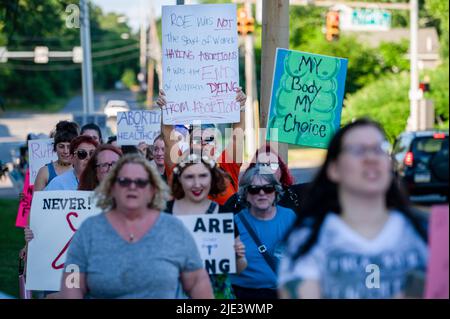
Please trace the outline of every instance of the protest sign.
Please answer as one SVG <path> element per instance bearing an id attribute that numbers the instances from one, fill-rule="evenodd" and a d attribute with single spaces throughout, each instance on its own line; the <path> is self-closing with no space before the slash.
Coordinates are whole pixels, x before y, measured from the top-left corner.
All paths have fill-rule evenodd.
<path id="1" fill-rule="evenodd" d="M 34 193 L 33 198 L 30 215 L 30 226 L 35 238 L 28 243 L 28 248 L 26 282 L 26 290 L 60 291 L 61 278 L 68 247 L 71 241 L 72 237 L 83 221 L 89 217 L 100 213 L 100 208 L 96 207 L 96 203 L 93 197 L 94 192 L 86 191 L 43 191 Z"/>
<path id="2" fill-rule="evenodd" d="M 153 145 L 154 140 L 161 132 L 161 111 L 148 111 L 138 110 L 140 111 L 118 112 L 117 117 L 117 145 L 137 145 L 142 141 L 149 145 Z"/>
<path id="3" fill-rule="evenodd" d="M 33 192 L 33 187 L 30 183 L 30 171 L 28 168 L 25 175 L 24 185 L 22 191 L 23 195 L 19 202 L 18 213 L 16 219 L 16 227 L 20 227 L 25 228 L 28 224 L 28 218 L 32 200 Z"/>
<path id="4" fill-rule="evenodd" d="M 425 294 L 425 298 L 430 299 L 449 299 L 449 205 L 437 205 L 432 207 L 431 212 L 431 219 L 429 237 L 429 257 L 426 281 Z"/>
<path id="5" fill-rule="evenodd" d="M 347 67 L 347 59 L 339 58 L 277 48 L 270 106 L 267 127 L 267 140 L 319 148 L 327 148 L 329 142 L 337 129 L 339 129 L 344 92 Z M 277 128 L 278 134 L 273 134 L 269 128 Z"/>
<path id="6" fill-rule="evenodd" d="M 194 124 L 195 120 L 204 124 L 213 123 L 234 123 L 240 120 L 240 106 L 236 100 L 236 92 L 239 86 L 239 58 L 237 28 L 236 4 L 210 4 L 206 5 L 188 5 L 162 6 L 162 44 L 163 86 L 167 99 L 167 105 L 163 109 L 163 124 Z"/>
<path id="7" fill-rule="evenodd" d="M 182 216 L 177 216 L 189 230 L 193 236 L 197 245 L 200 255 L 209 274 L 236 273 L 236 262 L 234 246 L 234 221 L 232 213 L 223 213 L 219 214 L 190 215 Z"/>
<path id="8" fill-rule="evenodd" d="M 30 169 L 30 185 L 34 185 L 35 180 L 37 175 L 40 168 L 49 163 L 57 160 L 57 155 L 53 148 L 54 139 L 38 139 L 36 140 L 29 140 L 28 143 L 29 171 Z"/>

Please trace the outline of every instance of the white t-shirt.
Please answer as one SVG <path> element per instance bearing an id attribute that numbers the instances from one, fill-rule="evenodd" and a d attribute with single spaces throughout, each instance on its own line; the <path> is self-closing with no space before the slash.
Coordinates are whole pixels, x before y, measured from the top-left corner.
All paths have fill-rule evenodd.
<path id="1" fill-rule="evenodd" d="M 369 240 L 356 232 L 337 215 L 332 213 L 328 214 L 324 221 L 316 244 L 309 250 L 307 254 L 301 257 L 292 266 L 290 257 L 304 241 L 309 230 L 304 229 L 298 230 L 291 234 L 288 241 L 287 250 L 281 261 L 279 271 L 279 284 L 283 285 L 290 280 L 319 280 L 322 298 L 392 298 L 404 290 L 406 275 L 412 270 L 421 270 L 425 271 L 428 253 L 426 244 L 419 236 L 411 224 L 401 213 L 393 211 L 380 232 L 375 238 Z"/>

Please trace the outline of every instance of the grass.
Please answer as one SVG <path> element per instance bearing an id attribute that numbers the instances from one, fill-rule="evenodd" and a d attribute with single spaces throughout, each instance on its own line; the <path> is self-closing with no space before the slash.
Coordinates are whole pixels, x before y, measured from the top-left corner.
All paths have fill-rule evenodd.
<path id="1" fill-rule="evenodd" d="M 24 241 L 23 230 L 14 226 L 18 207 L 18 200 L 12 199 L 0 199 L 0 291 L 15 298 L 19 298 L 18 277 L 18 260 L 19 251 L 24 247 Z"/>

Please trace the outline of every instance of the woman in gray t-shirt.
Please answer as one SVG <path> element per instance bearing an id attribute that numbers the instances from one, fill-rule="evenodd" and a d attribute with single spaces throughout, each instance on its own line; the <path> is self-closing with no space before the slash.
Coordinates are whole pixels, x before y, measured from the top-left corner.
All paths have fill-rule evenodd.
<path id="1" fill-rule="evenodd" d="M 97 190 L 99 197 L 98 205 L 104 209 L 105 213 L 87 219 L 74 236 L 69 248 L 61 288 L 62 298 L 178 298 L 185 292 L 192 298 L 213 298 L 212 289 L 194 240 L 189 232 L 179 220 L 172 216 L 160 213 L 164 208 L 168 192 L 167 187 L 153 167 L 140 155 L 129 155 L 120 159 L 116 165 Z"/>

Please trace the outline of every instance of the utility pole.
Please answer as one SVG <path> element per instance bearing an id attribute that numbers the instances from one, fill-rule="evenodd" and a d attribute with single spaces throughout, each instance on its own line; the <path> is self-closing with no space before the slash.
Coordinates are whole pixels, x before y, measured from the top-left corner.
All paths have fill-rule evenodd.
<path id="1" fill-rule="evenodd" d="M 81 40 L 81 44 L 83 53 L 82 68 L 82 83 L 83 105 L 83 111 L 84 115 L 89 115 L 93 113 L 94 107 L 94 99 L 93 84 L 92 71 L 91 48 L 90 29 L 88 0 L 80 0 L 81 22 L 80 34 Z"/>
<path id="2" fill-rule="evenodd" d="M 289 49 L 289 0 L 263 0 L 262 27 L 262 38 L 261 79 L 261 90 L 260 127 L 267 127 L 267 123 L 270 100 L 271 96 L 276 47 Z M 278 143 L 278 153 L 287 164 L 288 157 L 288 148 L 286 143 Z M 262 136 L 260 140 L 261 145 L 266 137 Z"/>
<path id="3" fill-rule="evenodd" d="M 144 88 L 145 78 L 146 73 L 147 55 L 146 57 L 147 51 L 147 43 L 146 28 L 145 19 L 143 15 L 141 18 L 142 19 L 140 27 L 140 73 L 138 78 L 140 86 L 141 92 Z"/>
<path id="4" fill-rule="evenodd" d="M 246 145 L 247 155 L 252 156 L 256 151 L 256 146 L 257 136 L 256 134 L 258 126 L 255 120 L 255 101 L 257 101 L 256 76 L 255 68 L 254 49 L 254 38 L 253 33 L 248 33 L 244 35 L 245 43 L 245 73 L 246 85 L 245 92 L 247 96 L 245 117 Z M 245 10 L 248 19 L 252 20 L 252 6 L 250 1 L 245 1 Z"/>
<path id="5" fill-rule="evenodd" d="M 408 120 L 407 130 L 412 131 L 416 131 L 419 127 L 419 101 L 422 97 L 422 93 L 419 89 L 419 80 L 417 63 L 418 59 L 418 0 L 410 0 L 410 89 L 409 93 L 410 105 L 410 116 Z"/>

